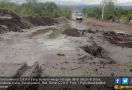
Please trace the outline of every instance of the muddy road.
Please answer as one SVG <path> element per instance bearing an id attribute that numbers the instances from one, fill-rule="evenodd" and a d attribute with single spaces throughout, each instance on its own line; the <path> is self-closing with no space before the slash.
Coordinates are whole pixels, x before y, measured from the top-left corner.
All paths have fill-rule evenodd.
<path id="1" fill-rule="evenodd" d="M 109 31 L 104 31 L 104 29 L 93 26 L 88 25 L 83 23 L 77 23 L 74 21 L 69 21 L 68 23 L 54 24 L 56 25 L 46 26 L 37 26 L 33 28 L 28 29 L 24 29 L 24 32 L 8 32 L 0 35 L 0 67 L 4 66 L 3 67 L 0 71 L 0 75 L 7 76 L 12 76 L 16 75 L 25 76 L 30 76 L 33 71 L 32 69 L 40 67 L 41 69 L 41 76 L 131 76 L 132 74 L 132 35 L 124 32 L 120 34 L 117 33 L 119 32 Z M 9 70 L 9 65 L 11 65 L 11 67 Z M 23 73 L 19 72 L 23 70 Z"/>

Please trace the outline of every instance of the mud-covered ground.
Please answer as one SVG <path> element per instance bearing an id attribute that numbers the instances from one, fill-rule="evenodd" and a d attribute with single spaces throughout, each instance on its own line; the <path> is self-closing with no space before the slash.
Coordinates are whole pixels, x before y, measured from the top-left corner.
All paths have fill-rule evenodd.
<path id="1" fill-rule="evenodd" d="M 119 32 L 113 31 L 115 30 L 105 31 L 105 29 L 93 27 L 93 28 L 82 23 L 77 23 L 73 21 L 69 21 L 69 22 L 62 23 L 49 26 L 37 26 L 33 28 L 28 29 L 24 29 L 24 32 L 11 32 L 5 33 L 0 35 L 0 65 L 3 69 L 0 69 L 0 76 L 30 76 L 34 75 L 33 71 L 36 70 L 36 74 L 35 75 L 46 76 L 101 76 L 131 76 L 132 74 L 132 37 L 131 33 Z M 9 67 L 10 64 L 10 69 Z"/>
<path id="2" fill-rule="evenodd" d="M 116 30 L 117 28 L 100 27 L 99 25 L 95 25 L 92 23 L 86 23 L 86 21 L 79 23 L 61 18 L 55 19 L 48 17 L 20 17 L 11 11 L 0 9 L 0 66 L 0 76 L 11 76 L 15 77 L 28 76 L 58 76 L 85 76 L 89 77 L 96 76 L 132 76 L 132 33 L 124 28 Z"/>

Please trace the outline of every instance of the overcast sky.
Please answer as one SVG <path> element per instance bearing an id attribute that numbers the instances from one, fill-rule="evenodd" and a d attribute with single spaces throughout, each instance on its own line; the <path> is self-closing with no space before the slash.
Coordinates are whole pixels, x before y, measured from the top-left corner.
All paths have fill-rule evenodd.
<path id="1" fill-rule="evenodd" d="M 71 4 L 69 5 L 73 4 L 80 5 L 78 4 L 88 5 L 95 4 L 99 4 L 101 0 L 36 0 L 42 2 L 47 2 L 47 1 L 51 2 L 51 1 L 56 3 L 59 4 Z M 132 7 L 132 0 L 117 0 L 116 4 L 117 2 L 117 4 L 126 5 L 131 5 Z M 21 3 L 25 1 L 26 0 L 13 0 L 20 3 Z"/>

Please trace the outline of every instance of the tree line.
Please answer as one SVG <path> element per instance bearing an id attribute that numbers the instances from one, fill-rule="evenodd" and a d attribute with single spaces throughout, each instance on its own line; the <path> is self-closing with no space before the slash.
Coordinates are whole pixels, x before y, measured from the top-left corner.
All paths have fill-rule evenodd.
<path id="1" fill-rule="evenodd" d="M 8 1 L 8 0 L 6 1 L 0 1 L 0 8 L 8 9 L 9 10 L 13 11 L 19 15 L 24 16 L 42 16 L 55 17 L 59 17 L 64 16 L 62 17 L 70 18 L 72 11 L 68 8 L 61 8 L 54 3 L 53 2 L 39 3 L 40 2 L 30 3 L 18 4 L 11 2 Z"/>
<path id="2" fill-rule="evenodd" d="M 108 1 L 110 2 L 104 2 L 102 3 L 101 1 L 101 5 L 97 7 L 95 7 L 91 9 L 92 8 L 87 8 L 83 9 L 83 12 L 86 17 L 90 17 L 98 19 L 103 19 L 113 21 L 120 22 L 121 21 L 126 22 L 130 22 L 132 19 L 132 9 L 125 9 L 119 6 L 116 6 L 112 0 Z M 102 10 L 104 8 L 104 13 Z M 101 7 L 103 6 L 104 4 L 104 7 Z"/>

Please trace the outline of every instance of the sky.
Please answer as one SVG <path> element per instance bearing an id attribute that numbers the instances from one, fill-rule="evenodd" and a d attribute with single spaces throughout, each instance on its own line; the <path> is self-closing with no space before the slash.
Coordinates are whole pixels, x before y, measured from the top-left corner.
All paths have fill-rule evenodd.
<path id="1" fill-rule="evenodd" d="M 60 5 L 90 5 L 99 4 L 101 0 L 38 0 L 36 1 L 45 2 L 49 1 L 50 2 L 54 2 Z M 117 0 L 116 4 L 119 5 L 127 5 L 132 6 L 132 0 Z M 16 2 L 21 3 L 25 2 L 25 0 L 12 0 Z"/>

